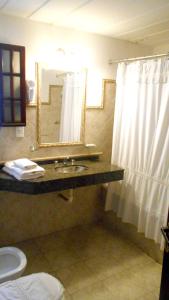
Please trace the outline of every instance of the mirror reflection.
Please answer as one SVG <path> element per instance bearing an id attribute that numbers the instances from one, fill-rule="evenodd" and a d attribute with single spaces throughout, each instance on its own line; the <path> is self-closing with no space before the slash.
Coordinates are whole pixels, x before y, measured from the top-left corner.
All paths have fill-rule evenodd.
<path id="1" fill-rule="evenodd" d="M 84 142 L 84 125 L 85 105 L 86 83 L 86 70 L 82 69 L 74 72 L 72 71 L 61 71 L 47 68 L 45 64 L 39 63 L 37 65 L 37 78 L 38 96 L 37 94 L 38 102 L 37 108 L 38 116 L 38 142 L 40 146 L 48 146 L 68 144 L 80 144 Z"/>

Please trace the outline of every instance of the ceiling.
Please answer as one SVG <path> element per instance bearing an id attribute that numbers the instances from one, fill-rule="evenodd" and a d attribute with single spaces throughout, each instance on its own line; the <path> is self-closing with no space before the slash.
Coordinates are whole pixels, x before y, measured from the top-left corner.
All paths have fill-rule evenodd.
<path id="1" fill-rule="evenodd" d="M 66 27 L 109 36 L 120 39 L 141 43 L 146 45 L 155 46 L 161 45 L 169 42 L 169 0 L 19 0 L 0 0 L 0 13 L 2 14 L 20 17 L 36 21 L 44 22 L 58 26 Z"/>

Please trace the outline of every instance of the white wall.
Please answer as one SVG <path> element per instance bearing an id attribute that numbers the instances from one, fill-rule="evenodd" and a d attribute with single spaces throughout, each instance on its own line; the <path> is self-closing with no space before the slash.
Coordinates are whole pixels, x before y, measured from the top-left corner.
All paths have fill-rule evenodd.
<path id="1" fill-rule="evenodd" d="M 132 43 L 106 37 L 99 35 L 86 33 L 74 30 L 60 28 L 49 25 L 12 17 L 0 16 L 0 42 L 14 44 L 22 45 L 26 47 L 26 79 L 35 79 L 35 62 L 45 60 L 51 57 L 54 62 L 55 58 L 56 49 L 63 48 L 67 51 L 72 51 L 76 53 L 80 59 L 80 63 L 91 71 L 93 70 L 99 72 L 104 79 L 115 79 L 115 75 L 116 65 L 113 66 L 108 64 L 108 59 L 115 59 L 148 55 L 152 53 L 152 49 L 147 47 L 141 46 Z M 64 147 L 58 148 L 50 148 L 45 150 L 39 149 L 34 154 L 30 152 L 30 145 L 36 143 L 36 133 L 35 126 L 36 122 L 35 117 L 35 112 L 30 111 L 30 107 L 27 112 L 27 126 L 25 130 L 25 137 L 21 139 L 17 139 L 15 136 L 15 128 L 0 128 L 0 160 L 12 159 L 23 156 L 34 157 L 44 156 L 45 152 L 46 156 L 63 155 L 68 151 L 70 155 L 70 152 L 81 152 L 86 151 L 83 146 L 76 151 L 75 147 L 70 149 Z M 88 124 L 90 124 L 89 116 L 91 119 L 97 118 L 97 112 L 93 110 L 93 112 L 87 113 Z M 95 141 L 90 139 L 90 128 L 86 128 L 86 134 L 89 138 L 86 142 L 91 143 Z M 99 113 L 104 114 L 104 110 Z"/>
<path id="2" fill-rule="evenodd" d="M 90 34 L 74 30 L 56 27 L 49 25 L 12 17 L 0 16 L 0 42 L 18 44 L 26 46 L 27 62 L 26 68 L 27 72 L 27 78 L 31 77 L 33 68 L 34 61 L 43 60 L 54 54 L 57 48 L 63 48 L 67 50 L 74 50 L 78 52 L 83 63 L 87 67 L 100 69 L 103 73 L 103 76 L 112 77 L 112 68 L 114 67 L 108 65 L 108 60 L 122 58 L 144 55 L 151 53 L 151 49 L 150 48 L 131 43 L 94 34 Z"/>

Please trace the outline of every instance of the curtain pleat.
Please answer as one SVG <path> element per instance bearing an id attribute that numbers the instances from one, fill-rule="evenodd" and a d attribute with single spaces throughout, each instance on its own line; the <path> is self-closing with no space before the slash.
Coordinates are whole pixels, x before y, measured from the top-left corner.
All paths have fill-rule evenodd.
<path id="1" fill-rule="evenodd" d="M 124 63 L 119 63 L 117 74 L 117 89 L 113 138 L 112 159 L 112 164 L 125 168 L 125 176 L 122 182 L 109 184 L 105 210 L 113 209 L 124 222 L 128 222 L 135 225 L 140 232 L 144 232 L 145 236 L 152 239 L 156 242 L 162 244 L 162 238 L 160 228 L 162 225 L 166 225 L 169 205 L 169 62 L 167 58 L 133 62 L 128 64 Z"/>
<path id="2" fill-rule="evenodd" d="M 82 72 L 67 73 L 66 77 L 64 81 L 63 90 L 62 100 L 61 115 L 61 119 L 60 132 L 59 141 L 62 142 L 80 142 L 82 111 L 84 90 L 85 86 L 84 87 L 85 81 L 85 74 L 82 70 Z"/>

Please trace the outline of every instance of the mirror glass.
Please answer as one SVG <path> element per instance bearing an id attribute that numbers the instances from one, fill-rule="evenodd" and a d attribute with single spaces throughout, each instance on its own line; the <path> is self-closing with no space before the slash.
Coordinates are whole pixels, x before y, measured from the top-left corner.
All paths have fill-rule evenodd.
<path id="1" fill-rule="evenodd" d="M 37 63 L 37 109 L 38 131 L 38 142 L 39 146 L 47 146 L 75 144 L 80 144 L 84 143 L 85 98 L 86 94 L 86 69 L 81 69 L 77 71 L 62 71 L 48 68 L 44 63 Z"/>

